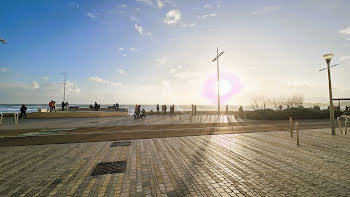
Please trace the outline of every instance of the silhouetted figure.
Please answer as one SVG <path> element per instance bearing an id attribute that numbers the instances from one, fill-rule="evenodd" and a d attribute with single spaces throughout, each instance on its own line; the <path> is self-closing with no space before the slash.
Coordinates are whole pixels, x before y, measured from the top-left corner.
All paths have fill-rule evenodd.
<path id="1" fill-rule="evenodd" d="M 156 105 L 157 112 L 159 112 L 159 104 Z"/>
<path id="2" fill-rule="evenodd" d="M 98 105 L 96 101 L 95 104 L 95 111 L 98 111 Z"/>
<path id="3" fill-rule="evenodd" d="M 141 117 L 146 117 L 146 112 L 144 108 L 143 107 L 140 117 L 143 118 Z"/>
<path id="4" fill-rule="evenodd" d="M 279 110 L 282 110 L 283 108 L 281 104 L 279 107 Z"/>
<path id="5" fill-rule="evenodd" d="M 165 116 L 167 109 L 167 107 L 164 103 L 164 114 Z"/>
<path id="6" fill-rule="evenodd" d="M 197 112 L 197 108 L 195 104 L 194 106 L 194 112 L 195 116 Z"/>
<path id="7" fill-rule="evenodd" d="M 228 110 L 228 105 L 226 105 L 226 114 L 228 114 L 229 108 Z"/>
<path id="8" fill-rule="evenodd" d="M 345 108 L 346 113 L 349 109 L 349 107 L 347 105 Z"/>
<path id="9" fill-rule="evenodd" d="M 191 108 L 192 106 L 191 111 L 192 113 L 190 114 L 194 115 L 194 106 L 195 105 L 191 104 Z"/>
<path id="10" fill-rule="evenodd" d="M 69 111 L 69 104 L 67 100 L 65 104 L 66 108 L 66 111 Z"/>
<path id="11" fill-rule="evenodd" d="M 52 111 L 55 111 L 56 113 L 56 102 L 54 100 L 52 106 Z"/>
<path id="12" fill-rule="evenodd" d="M 64 110 L 65 104 L 63 100 L 61 104 L 62 108 L 61 106 L 63 112 Z"/>
<path id="13" fill-rule="evenodd" d="M 137 115 L 139 118 L 143 118 L 141 116 L 141 105 L 138 105 L 137 110 Z"/>
<path id="14" fill-rule="evenodd" d="M 50 112 L 52 112 L 53 102 L 53 101 L 52 99 L 49 103 Z"/>
<path id="15" fill-rule="evenodd" d="M 136 103 L 134 110 L 134 117 L 135 119 L 138 118 L 138 106 Z"/>
<path id="16" fill-rule="evenodd" d="M 170 114 L 171 118 L 173 116 L 175 116 L 175 108 L 174 103 L 171 107 L 170 105 Z"/>
<path id="17" fill-rule="evenodd" d="M 19 120 L 22 116 L 22 114 L 25 118 L 26 119 L 27 119 L 26 114 L 27 107 L 23 104 L 20 109 L 21 113 L 20 112 Z"/>
<path id="18" fill-rule="evenodd" d="M 116 105 L 116 109 L 118 112 L 119 108 L 119 105 L 117 101 Z"/>
<path id="19" fill-rule="evenodd" d="M 239 118 L 243 118 L 244 117 L 244 113 L 243 108 L 241 105 L 239 108 Z"/>

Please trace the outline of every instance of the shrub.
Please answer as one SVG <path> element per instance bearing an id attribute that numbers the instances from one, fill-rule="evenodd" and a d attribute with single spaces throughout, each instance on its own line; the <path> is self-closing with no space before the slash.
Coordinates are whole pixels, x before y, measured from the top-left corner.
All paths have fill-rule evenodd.
<path id="1" fill-rule="evenodd" d="M 330 117 L 330 113 L 329 110 L 317 110 L 306 108 L 290 108 L 288 109 L 275 111 L 270 109 L 263 110 L 249 111 L 246 112 L 246 117 L 247 119 L 266 120 L 283 120 L 287 119 L 291 116 L 294 119 L 325 119 Z M 342 113 L 343 112 L 337 111 L 335 111 L 335 118 L 339 117 Z"/>

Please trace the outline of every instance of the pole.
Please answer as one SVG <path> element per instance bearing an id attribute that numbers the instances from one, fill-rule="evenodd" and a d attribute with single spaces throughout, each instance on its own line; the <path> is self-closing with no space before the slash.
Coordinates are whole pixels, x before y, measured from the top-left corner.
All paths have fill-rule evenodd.
<path id="1" fill-rule="evenodd" d="M 66 77 L 66 72 L 63 74 L 65 74 L 64 85 L 64 103 L 66 101 L 65 96 L 65 91 Z"/>
<path id="2" fill-rule="evenodd" d="M 299 131 L 298 122 L 296 122 L 295 125 L 296 132 L 297 138 L 297 145 L 300 145 L 299 140 Z"/>
<path id="3" fill-rule="evenodd" d="M 335 135 L 334 118 L 334 110 L 333 106 L 332 89 L 331 83 L 330 66 L 330 59 L 328 59 L 326 60 L 327 64 L 328 74 L 329 90 L 330 106 L 330 121 L 332 133 L 332 135 Z"/>
<path id="4" fill-rule="evenodd" d="M 292 117 L 289 117 L 290 127 L 291 138 L 292 136 L 293 138 L 293 134 L 292 123 Z"/>
<path id="5" fill-rule="evenodd" d="M 217 82 L 218 94 L 218 113 L 220 113 L 220 97 L 219 88 L 220 84 L 219 77 L 219 61 L 218 46 L 217 49 L 217 80 L 218 84 Z"/>

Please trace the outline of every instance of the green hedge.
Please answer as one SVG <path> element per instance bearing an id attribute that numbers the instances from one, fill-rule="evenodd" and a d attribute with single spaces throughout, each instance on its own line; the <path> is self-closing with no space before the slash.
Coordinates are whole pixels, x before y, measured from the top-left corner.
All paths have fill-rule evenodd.
<path id="1" fill-rule="evenodd" d="M 330 113 L 329 110 L 317 110 L 306 108 L 292 108 L 288 109 L 282 110 L 277 110 L 277 111 L 269 109 L 263 110 L 249 111 L 245 111 L 247 120 L 248 119 L 263 120 L 283 120 L 287 119 L 291 116 L 295 119 L 325 119 L 330 117 Z M 335 118 L 339 117 L 342 113 L 343 112 L 335 111 Z"/>

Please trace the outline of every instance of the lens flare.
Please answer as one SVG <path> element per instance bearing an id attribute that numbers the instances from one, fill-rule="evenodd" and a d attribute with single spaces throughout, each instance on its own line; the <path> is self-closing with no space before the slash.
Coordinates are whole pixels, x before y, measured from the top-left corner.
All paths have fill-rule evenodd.
<path id="1" fill-rule="evenodd" d="M 231 73 L 224 72 L 220 74 L 220 100 L 221 104 L 226 104 L 227 101 L 242 90 L 243 86 L 238 77 Z M 202 96 L 210 100 L 212 104 L 217 104 L 218 100 L 217 93 L 217 74 L 210 74 L 205 82 L 204 82 L 202 90 Z"/>

